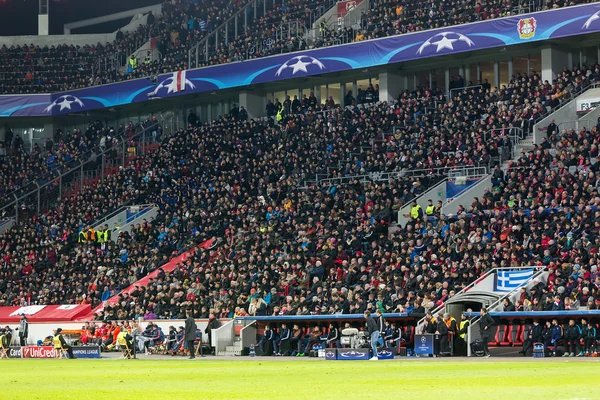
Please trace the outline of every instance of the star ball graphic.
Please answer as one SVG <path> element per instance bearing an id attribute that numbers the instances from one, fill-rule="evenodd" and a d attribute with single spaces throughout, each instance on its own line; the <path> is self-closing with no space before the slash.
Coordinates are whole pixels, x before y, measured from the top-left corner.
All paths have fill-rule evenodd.
<path id="1" fill-rule="evenodd" d="M 49 106 L 44 109 L 44 112 L 49 113 L 53 110 L 54 107 L 60 107 L 59 111 L 68 110 L 72 110 L 72 104 L 78 104 L 79 108 L 83 108 L 84 104 L 78 97 L 71 95 L 62 95 L 53 101 Z"/>
<path id="2" fill-rule="evenodd" d="M 428 39 L 421 45 L 417 51 L 418 56 L 419 55 L 423 54 L 424 50 L 431 46 L 435 46 L 435 52 L 436 54 L 445 49 L 452 51 L 456 50 L 455 47 L 458 43 L 465 43 L 469 48 L 475 45 L 475 44 L 471 39 L 464 35 L 460 33 L 450 31 L 447 31 L 436 34 Z"/>
<path id="3" fill-rule="evenodd" d="M 309 56 L 304 55 L 300 55 L 292 58 L 281 65 L 274 76 L 279 76 L 287 69 L 292 69 L 292 76 L 299 72 L 308 73 L 307 67 L 313 65 L 317 66 L 320 70 L 324 70 L 325 68 L 324 64 L 316 58 Z"/>

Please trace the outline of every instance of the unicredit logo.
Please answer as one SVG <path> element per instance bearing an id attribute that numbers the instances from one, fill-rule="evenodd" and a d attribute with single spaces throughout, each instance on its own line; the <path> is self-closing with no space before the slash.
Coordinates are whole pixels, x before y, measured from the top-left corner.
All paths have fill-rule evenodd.
<path id="1" fill-rule="evenodd" d="M 28 346 L 23 348 L 22 352 L 24 358 L 56 358 L 57 354 L 56 350 L 52 347 Z"/>

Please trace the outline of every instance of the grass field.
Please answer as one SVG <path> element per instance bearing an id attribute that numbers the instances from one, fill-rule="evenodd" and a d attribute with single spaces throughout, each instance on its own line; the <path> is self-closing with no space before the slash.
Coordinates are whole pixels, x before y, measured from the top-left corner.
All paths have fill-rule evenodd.
<path id="1" fill-rule="evenodd" d="M 597 379 L 598 367 L 597 362 L 571 362 L 559 360 L 543 360 L 512 362 L 443 360 L 439 361 L 344 361 L 336 362 L 320 360 L 256 360 L 215 361 L 161 360 L 0 360 L 2 381 L 0 399 L 46 399 L 57 400 L 70 399 L 101 400 L 136 399 L 150 400 L 193 399 L 287 399 L 310 398 L 345 399 L 368 398 L 391 399 L 511 399 L 542 398 L 555 400 L 566 399 L 600 398 L 600 394 L 589 384 Z"/>

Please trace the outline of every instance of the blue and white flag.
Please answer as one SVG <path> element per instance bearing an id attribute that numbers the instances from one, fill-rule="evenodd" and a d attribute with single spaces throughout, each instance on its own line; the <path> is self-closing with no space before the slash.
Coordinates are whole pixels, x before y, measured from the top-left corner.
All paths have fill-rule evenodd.
<path id="1" fill-rule="evenodd" d="M 501 270 L 497 272 L 496 277 L 496 285 L 495 292 L 510 292 L 515 289 L 523 285 L 532 277 L 534 273 L 534 269 L 527 269 L 525 270 Z"/>

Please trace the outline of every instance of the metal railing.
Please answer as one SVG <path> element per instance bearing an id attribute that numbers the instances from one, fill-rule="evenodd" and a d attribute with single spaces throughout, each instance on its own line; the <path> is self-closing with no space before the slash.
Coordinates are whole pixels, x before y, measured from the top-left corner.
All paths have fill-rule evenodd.
<path id="1" fill-rule="evenodd" d="M 220 45 L 228 46 L 231 39 L 235 39 L 241 34 L 247 32 L 252 22 L 262 17 L 267 15 L 268 11 L 274 10 L 277 5 L 276 0 L 254 0 L 240 9 L 220 25 L 216 27 L 188 50 L 188 69 L 201 67 L 200 62 L 208 62 L 210 54 L 218 51 Z"/>
<path id="2" fill-rule="evenodd" d="M 495 268 L 490 270 L 480 277 L 476 279 L 467 286 L 459 291 L 454 295 L 456 296 L 460 294 L 465 293 L 472 289 L 475 286 L 484 280 L 489 276 L 497 272 L 497 268 Z M 431 312 L 434 317 L 440 313 L 445 309 L 445 303 L 430 310 L 426 310 Z M 426 317 L 422 317 L 417 323 L 417 332 L 421 331 L 425 321 Z"/>
<path id="3" fill-rule="evenodd" d="M 139 155 L 145 154 L 152 145 L 157 146 L 157 135 L 153 134 L 158 127 L 162 127 L 161 121 L 170 128 L 162 130 L 162 135 L 170 136 L 175 128 L 175 121 L 168 120 L 175 119 L 175 114 L 170 114 L 167 120 L 161 117 L 157 126 L 150 126 L 135 134 L 130 137 L 123 135 L 115 145 L 111 145 L 98 154 L 90 153 L 82 155 L 70 162 L 69 167 L 66 171 L 59 172 L 57 176 L 43 178 L 41 182 L 37 180 L 30 184 L 31 190 L 18 190 L 0 199 L 0 216 L 4 219 L 14 218 L 17 223 L 22 219 L 32 215 L 39 215 L 42 211 L 50 209 L 63 198 L 76 192 L 87 184 L 96 184 L 117 171 L 120 166 L 124 168 Z"/>
<path id="4" fill-rule="evenodd" d="M 445 175 L 449 177 L 455 177 L 459 176 L 474 177 L 484 176 L 488 174 L 489 168 L 486 166 L 470 167 L 441 167 L 430 169 L 422 169 L 406 170 L 386 172 L 380 172 L 376 171 L 363 175 L 356 175 L 319 179 L 320 174 L 316 174 L 314 182 L 319 186 L 324 185 L 343 185 L 351 183 L 357 180 L 361 183 L 366 183 L 376 181 L 388 181 L 392 179 L 413 177 L 439 175 Z"/>
<path id="5" fill-rule="evenodd" d="M 585 86 L 580 88 L 575 88 L 572 90 L 568 90 L 564 97 L 560 98 L 559 104 L 552 108 L 544 108 L 544 110 L 541 114 L 543 118 L 538 121 L 532 128 L 532 131 L 534 139 L 534 144 L 542 140 L 538 140 L 540 136 L 540 131 L 544 131 L 547 127 L 549 123 L 553 118 L 552 115 L 584 93 L 588 90 L 594 88 L 600 88 L 600 83 L 591 83 L 590 81 L 586 81 L 589 83 Z"/>
<path id="6" fill-rule="evenodd" d="M 450 89 L 449 92 L 449 98 L 452 99 L 459 93 L 462 92 L 472 89 L 481 89 L 482 87 L 482 85 L 472 85 L 474 86 L 469 86 L 457 88 Z"/>
<path id="7" fill-rule="evenodd" d="M 520 267 L 502 268 L 502 270 L 532 269 L 539 268 L 534 273 L 531 278 L 524 282 L 519 285 L 511 291 L 505 294 L 498 300 L 487 307 L 488 312 L 492 311 L 496 308 L 502 305 L 505 298 L 509 298 L 513 296 L 519 292 L 521 288 L 528 286 L 532 282 L 537 279 L 546 272 L 545 267 L 541 268 L 536 266 L 524 266 Z M 471 343 L 473 337 L 472 335 L 473 329 L 479 325 L 481 317 L 474 317 L 470 322 L 467 332 L 467 343 Z M 471 356 L 471 351 L 470 346 L 467 346 L 467 356 Z"/>

